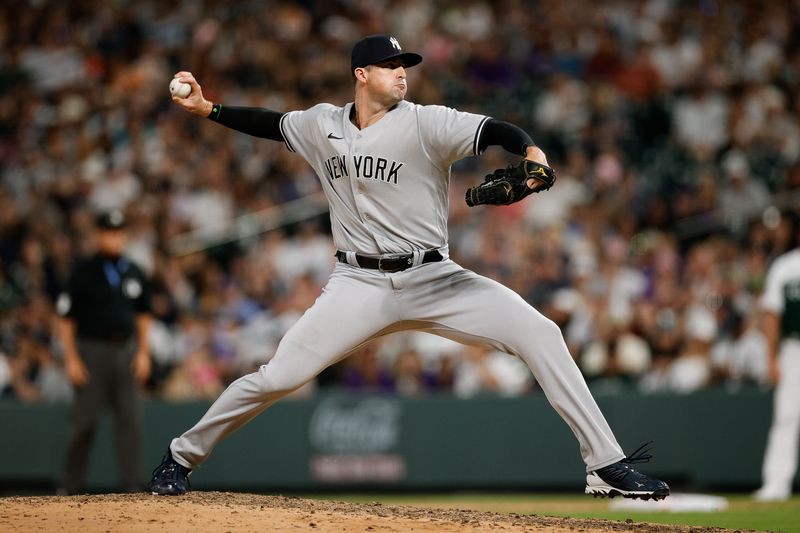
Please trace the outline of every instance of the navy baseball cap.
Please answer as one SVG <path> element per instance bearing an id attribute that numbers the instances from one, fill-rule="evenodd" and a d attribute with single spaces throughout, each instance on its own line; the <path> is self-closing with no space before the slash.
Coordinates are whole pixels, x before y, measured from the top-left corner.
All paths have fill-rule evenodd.
<path id="1" fill-rule="evenodd" d="M 118 209 L 111 210 L 99 213 L 96 218 L 96 225 L 98 229 L 105 230 L 117 230 L 125 228 L 126 222 L 125 217 L 122 211 Z"/>
<path id="2" fill-rule="evenodd" d="M 388 35 L 379 34 L 366 37 L 356 43 L 352 49 L 351 60 L 351 72 L 356 68 L 369 66 L 390 59 L 397 59 L 401 61 L 404 67 L 411 67 L 419 64 L 422 60 L 422 56 L 416 53 L 408 52 L 403 51 L 397 39 Z"/>

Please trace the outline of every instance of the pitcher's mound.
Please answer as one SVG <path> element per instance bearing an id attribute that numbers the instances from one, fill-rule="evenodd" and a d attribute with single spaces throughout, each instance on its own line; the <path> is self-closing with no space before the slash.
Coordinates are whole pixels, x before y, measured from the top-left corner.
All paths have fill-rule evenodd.
<path id="1" fill-rule="evenodd" d="M 665 533 L 669 531 L 696 532 L 723 531 L 710 528 L 697 528 L 664 526 L 641 523 L 504 514 L 448 509 L 432 509 L 374 504 L 358 504 L 287 497 L 215 492 L 193 492 L 181 497 L 166 497 L 147 494 L 116 494 L 61 497 L 13 497 L 0 499 L 0 532 L 48 531 L 79 532 L 83 533 L 124 531 L 149 532 L 178 531 L 191 533 L 256 531 L 375 532 L 475 532 L 482 531 L 523 532 L 544 531 L 561 533 L 590 532 L 638 532 Z"/>

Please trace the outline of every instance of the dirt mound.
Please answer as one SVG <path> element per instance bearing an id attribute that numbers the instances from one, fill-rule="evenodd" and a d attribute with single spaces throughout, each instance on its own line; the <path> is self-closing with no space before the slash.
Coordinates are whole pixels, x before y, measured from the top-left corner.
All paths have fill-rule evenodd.
<path id="1" fill-rule="evenodd" d="M 13 497 L 0 499 L 0 531 L 9 532 L 42 531 L 79 531 L 83 533 L 115 531 L 156 532 L 169 531 L 190 531 L 194 533 L 232 531 L 404 532 L 476 532 L 480 531 L 525 532 L 545 531 L 561 533 L 590 532 L 628 532 L 664 533 L 670 531 L 711 533 L 725 529 L 674 527 L 633 522 L 562 518 L 532 515 L 502 514 L 453 509 L 433 509 L 403 506 L 390 506 L 377 503 L 359 504 L 288 497 L 216 492 L 193 492 L 183 497 L 158 497 L 147 494 L 93 495 L 62 497 Z"/>

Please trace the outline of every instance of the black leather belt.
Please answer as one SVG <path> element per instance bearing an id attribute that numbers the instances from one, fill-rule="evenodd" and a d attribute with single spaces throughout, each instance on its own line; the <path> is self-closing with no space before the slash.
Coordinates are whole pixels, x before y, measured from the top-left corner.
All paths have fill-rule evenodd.
<path id="1" fill-rule="evenodd" d="M 413 264 L 414 254 L 409 254 L 411 253 L 381 257 L 373 257 L 355 254 L 356 261 L 359 267 L 379 270 L 385 272 L 398 272 L 410 268 Z M 444 259 L 438 250 L 429 250 L 424 253 L 421 264 L 427 263 L 438 262 Z M 347 263 L 346 253 L 341 251 L 337 251 L 336 256 L 340 262 Z"/>

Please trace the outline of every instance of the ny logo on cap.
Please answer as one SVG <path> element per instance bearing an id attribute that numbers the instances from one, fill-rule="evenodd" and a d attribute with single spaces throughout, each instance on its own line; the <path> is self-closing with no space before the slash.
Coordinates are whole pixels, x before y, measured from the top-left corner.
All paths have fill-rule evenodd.
<path id="1" fill-rule="evenodd" d="M 116 226 L 121 225 L 124 220 L 124 216 L 121 211 L 117 210 L 109 212 L 108 219 L 111 225 Z"/>
<path id="2" fill-rule="evenodd" d="M 390 40 L 390 44 L 396 49 L 401 51 L 401 47 L 398 41 L 395 37 L 390 37 L 389 42 Z"/>

